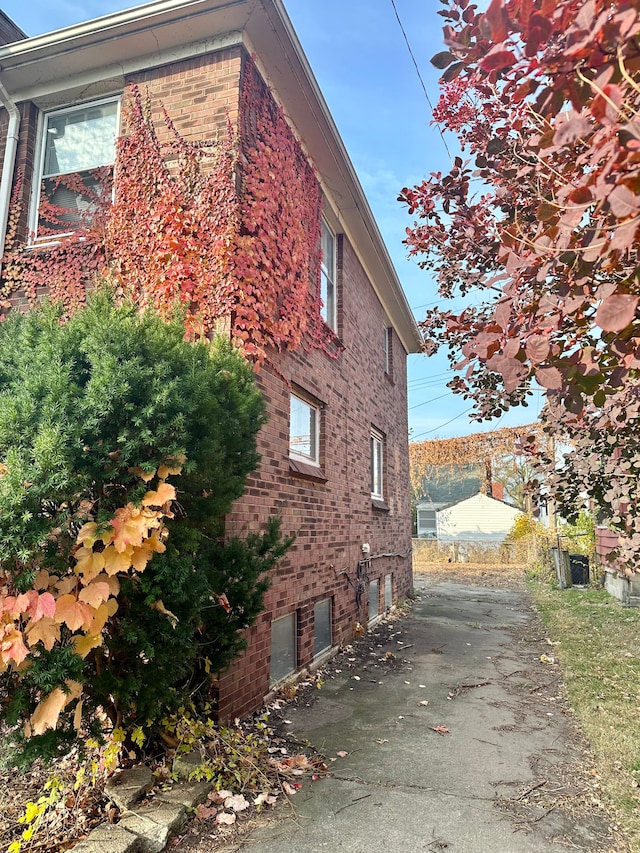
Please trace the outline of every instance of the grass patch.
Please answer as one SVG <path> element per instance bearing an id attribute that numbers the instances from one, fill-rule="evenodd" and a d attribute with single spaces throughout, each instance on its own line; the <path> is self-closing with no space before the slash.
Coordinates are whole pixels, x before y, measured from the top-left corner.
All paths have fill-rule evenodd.
<path id="1" fill-rule="evenodd" d="M 570 704 L 590 743 L 595 761 L 594 771 L 600 784 L 603 798 L 614 809 L 620 826 L 629 836 L 633 851 L 640 852 L 640 609 L 624 609 L 602 589 L 570 589 L 561 591 L 532 579 L 529 587 L 564 674 Z"/>

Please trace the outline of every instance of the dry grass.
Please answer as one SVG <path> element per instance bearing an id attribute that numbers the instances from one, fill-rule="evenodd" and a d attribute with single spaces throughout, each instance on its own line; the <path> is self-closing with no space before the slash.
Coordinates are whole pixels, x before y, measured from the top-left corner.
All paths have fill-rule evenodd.
<path id="1" fill-rule="evenodd" d="M 554 654 L 560 662 L 567 688 L 569 701 L 589 741 L 594 757 L 594 771 L 605 799 L 615 808 L 619 821 L 630 838 L 633 851 L 640 851 L 640 687 L 640 610 L 623 608 L 602 589 L 560 591 L 538 582 L 530 582 L 530 588 L 538 610 L 555 648 Z"/>
<path id="2" fill-rule="evenodd" d="M 446 581 L 475 584 L 485 586 L 509 587 L 518 586 L 524 587 L 525 564 L 481 563 L 441 563 L 429 562 L 414 558 L 413 570 L 415 579 L 429 584 Z"/>

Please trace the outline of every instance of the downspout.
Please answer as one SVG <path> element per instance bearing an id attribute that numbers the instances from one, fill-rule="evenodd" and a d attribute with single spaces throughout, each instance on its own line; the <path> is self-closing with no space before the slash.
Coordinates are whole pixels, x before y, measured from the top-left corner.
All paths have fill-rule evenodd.
<path id="1" fill-rule="evenodd" d="M 0 270 L 1 272 L 8 222 L 14 169 L 19 135 L 20 115 L 18 108 L 0 81 L 0 101 L 7 111 L 9 116 L 9 121 L 4 153 L 2 173 L 0 180 Z"/>

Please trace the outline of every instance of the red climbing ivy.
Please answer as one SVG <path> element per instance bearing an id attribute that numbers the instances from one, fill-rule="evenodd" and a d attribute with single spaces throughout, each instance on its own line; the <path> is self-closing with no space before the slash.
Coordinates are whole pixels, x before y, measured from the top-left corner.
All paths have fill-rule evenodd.
<path id="1" fill-rule="evenodd" d="M 236 271 L 238 287 L 237 332 L 250 350 L 258 352 L 267 345 L 281 349 L 298 348 L 306 337 L 311 347 L 320 347 L 333 356 L 337 351 L 337 338 L 320 316 L 320 236 L 321 194 L 317 179 L 290 127 L 281 108 L 276 105 L 258 74 L 254 64 L 249 62 L 243 80 L 241 106 L 243 171 L 244 181 L 241 210 L 242 225 L 236 258 Z"/>
<path id="2" fill-rule="evenodd" d="M 320 316 L 320 235 L 321 195 L 318 180 L 285 116 L 258 75 L 253 61 L 246 61 L 240 96 L 240 132 L 228 124 L 214 140 L 191 141 L 182 137 L 166 110 L 162 109 L 166 132 L 161 139 L 156 129 L 150 96 L 143 96 L 135 85 L 128 87 L 123 101 L 123 135 L 116 141 L 115 196 L 112 202 L 111 169 L 101 175 L 103 191 L 91 199 L 90 216 L 76 224 L 73 234 L 61 235 L 63 209 L 53 207 L 43 192 L 39 216 L 50 228 L 37 236 L 51 236 L 51 243 L 25 246 L 16 241 L 20 190 L 16 187 L 2 272 L 2 292 L 5 308 L 22 292 L 32 305 L 45 293 L 71 311 L 84 302 L 86 288 L 99 278 L 110 278 L 121 295 L 131 297 L 144 309 L 151 308 L 168 318 L 179 306 L 185 316 L 187 331 L 194 337 L 207 336 L 225 327 L 258 368 L 275 351 L 318 347 L 334 358 L 340 351 L 340 342 Z"/>

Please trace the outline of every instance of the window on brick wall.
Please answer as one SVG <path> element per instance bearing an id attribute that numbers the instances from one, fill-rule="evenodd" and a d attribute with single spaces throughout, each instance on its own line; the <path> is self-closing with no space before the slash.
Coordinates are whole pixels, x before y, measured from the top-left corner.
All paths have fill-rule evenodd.
<path id="1" fill-rule="evenodd" d="M 371 477 L 371 497 L 378 500 L 384 500 L 384 485 L 383 481 L 384 461 L 384 437 L 382 433 L 373 427 L 370 434 Z"/>
<path id="2" fill-rule="evenodd" d="M 393 331 L 391 327 L 384 326 L 383 331 L 383 347 L 384 369 L 385 373 L 390 376 L 392 373 L 392 351 Z"/>
<path id="3" fill-rule="evenodd" d="M 370 580 L 369 589 L 369 621 L 376 619 L 379 614 L 379 579 Z"/>
<path id="4" fill-rule="evenodd" d="M 337 243 L 335 234 L 323 217 L 321 224 L 321 296 L 322 303 L 321 313 L 325 323 L 337 332 L 337 274 L 336 251 Z"/>
<path id="5" fill-rule="evenodd" d="M 273 685 L 293 672 L 297 666 L 297 644 L 296 640 L 297 626 L 296 612 L 294 612 L 272 621 L 271 626 L 271 652 L 270 680 Z"/>
<path id="6" fill-rule="evenodd" d="M 290 456 L 295 459 L 299 459 L 319 466 L 320 405 L 309 397 L 304 396 L 298 392 L 292 392 L 290 396 L 290 429 L 289 448 Z"/>
<path id="7" fill-rule="evenodd" d="M 79 225 L 88 224 L 97 204 L 103 201 L 106 195 L 111 199 L 115 156 L 115 141 L 118 133 L 120 101 L 114 98 L 45 113 L 43 117 L 40 167 L 37 176 L 36 203 L 31 227 L 39 240 L 74 231 Z"/>
<path id="8" fill-rule="evenodd" d="M 316 603 L 314 607 L 314 657 L 318 656 L 331 647 L 332 643 L 332 604 L 331 599 L 325 599 Z"/>
<path id="9" fill-rule="evenodd" d="M 393 602 L 393 575 L 390 573 L 385 575 L 385 590 L 384 594 L 385 598 L 385 609 L 388 610 L 392 608 Z"/>

